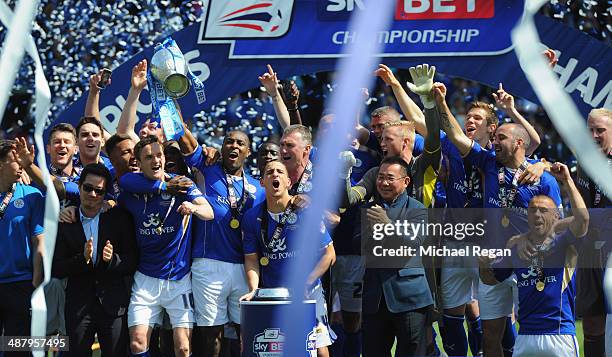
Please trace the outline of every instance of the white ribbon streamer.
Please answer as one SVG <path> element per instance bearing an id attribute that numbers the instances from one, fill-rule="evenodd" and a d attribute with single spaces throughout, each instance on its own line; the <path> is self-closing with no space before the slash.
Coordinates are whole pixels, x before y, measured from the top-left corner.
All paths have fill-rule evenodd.
<path id="1" fill-rule="evenodd" d="M 554 126 L 565 142 L 574 153 L 581 167 L 596 184 L 603 188 L 603 192 L 612 192 L 612 170 L 608 165 L 607 159 L 596 145 L 587 130 L 585 120 L 581 115 L 568 93 L 558 84 L 558 80 L 546 62 L 540 50 L 540 39 L 533 19 L 534 15 L 547 0 L 525 1 L 525 11 L 523 19 L 512 31 L 512 41 L 520 64 L 527 78 Z"/>
<path id="2" fill-rule="evenodd" d="M 25 50 L 33 59 L 35 63 L 35 131 L 34 135 L 37 151 L 37 158 L 47 189 L 45 198 L 44 235 L 43 261 L 44 281 L 33 293 L 31 299 L 32 309 L 31 336 L 46 336 L 47 311 L 44 290 L 44 286 L 48 283 L 51 277 L 51 267 L 55 244 L 59 211 L 59 201 L 53 185 L 50 174 L 47 168 L 43 139 L 43 135 L 49 108 L 51 96 L 48 82 L 45 77 L 41 61 L 33 38 L 30 33 L 32 24 L 38 5 L 38 1 L 31 1 L 21 0 L 14 14 L 5 2 L 0 1 L 0 20 L 9 30 L 9 35 L 6 40 L 3 48 L 9 48 L 13 51 L 5 51 L 0 62 L 0 73 L 4 73 L 0 80 L 0 113 L 3 113 L 10 94 L 9 88 L 13 85 Z M 43 351 L 33 351 L 35 357 L 45 356 Z M 5 53 L 16 51 L 9 56 Z"/>

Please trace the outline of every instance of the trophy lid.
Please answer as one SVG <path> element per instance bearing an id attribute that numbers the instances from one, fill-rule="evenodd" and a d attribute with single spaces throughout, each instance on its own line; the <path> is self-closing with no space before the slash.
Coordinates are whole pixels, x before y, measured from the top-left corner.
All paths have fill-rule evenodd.
<path id="1" fill-rule="evenodd" d="M 289 289 L 285 288 L 261 288 L 256 290 L 255 294 L 252 299 L 252 301 L 282 301 L 289 300 L 291 296 Z"/>

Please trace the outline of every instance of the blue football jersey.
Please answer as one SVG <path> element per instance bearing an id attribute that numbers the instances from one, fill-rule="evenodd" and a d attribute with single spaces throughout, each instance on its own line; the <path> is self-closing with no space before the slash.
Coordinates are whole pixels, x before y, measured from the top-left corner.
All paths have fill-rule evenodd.
<path id="1" fill-rule="evenodd" d="M 43 234 L 43 227 L 45 203 L 42 193 L 36 187 L 16 183 L 14 192 L 4 212 L 4 216 L 0 220 L 0 283 L 6 283 L 31 280 L 33 271 L 32 254 L 32 237 Z M 1 193 L 0 202 L 5 198 L 7 193 Z"/>
<path id="2" fill-rule="evenodd" d="M 478 143 L 474 142 L 471 150 L 467 156 L 467 162 L 471 163 L 482 171 L 484 178 L 484 183 L 483 208 L 502 208 L 501 192 L 498 177 L 498 171 L 501 166 L 496 160 L 495 151 L 483 149 Z M 522 213 L 526 213 L 529 202 L 534 196 L 541 195 L 549 196 L 560 208 L 561 204 L 561 198 L 559 186 L 554 177 L 547 172 L 544 172 L 539 181 L 531 185 L 519 185 L 516 196 L 510 206 Z M 506 187 L 510 187 L 516 171 L 508 168 L 504 168 L 504 178 Z"/>
<path id="3" fill-rule="evenodd" d="M 136 238 L 139 250 L 139 260 L 138 271 L 148 276 L 161 279 L 179 280 L 190 271 L 191 261 L 192 236 L 191 232 L 193 216 L 183 216 L 177 212 L 177 208 L 184 202 L 191 202 L 202 195 L 198 188 L 194 185 L 189 188 L 187 194 L 174 196 L 164 193 L 131 193 L 122 185 L 123 191 L 119 197 L 119 204 L 130 212 L 134 218 Z"/>
<path id="4" fill-rule="evenodd" d="M 288 268 L 288 264 L 300 254 L 300 250 L 296 250 L 297 243 L 296 239 L 303 215 L 303 213 L 299 212 L 294 213 L 293 218 L 287 220 L 286 224 L 282 231 L 277 243 L 271 248 L 267 247 L 272 237 L 278 223 L 267 210 L 264 201 L 247 211 L 243 219 L 244 245 L 244 254 L 252 254 L 256 253 L 261 257 L 268 257 L 268 264 L 260 267 L 260 272 L 263 288 L 286 287 L 290 285 L 290 276 L 287 275 Z M 332 242 L 329 234 L 321 221 L 321 232 L 315 241 L 318 242 L 320 249 L 320 257 L 327 246 Z M 265 242 L 262 242 L 261 227 L 262 226 L 261 217 L 262 213 L 268 215 L 268 230 Z M 314 282 L 314 286 L 320 284 L 320 279 Z M 314 269 L 318 260 L 313 262 L 312 269 Z"/>
<path id="5" fill-rule="evenodd" d="M 499 265 L 511 263 L 517 279 L 519 301 L 518 320 L 520 325 L 519 334 L 524 335 L 547 335 L 568 334 L 575 335 L 575 306 L 576 290 L 575 281 L 578 245 L 579 241 L 578 241 L 568 229 L 563 233 L 556 236 L 553 246 L 545 255 L 543 261 L 544 288 L 539 292 L 537 288 L 538 277 L 536 270 L 529 262 L 520 260 L 516 247 L 512 250 L 512 257 L 506 257 Z M 508 277 L 511 272 L 509 268 L 494 269 L 496 278 L 501 281 Z"/>
<path id="6" fill-rule="evenodd" d="M 194 235 L 193 258 L 199 258 L 203 257 L 233 263 L 244 263 L 244 257 L 242 243 L 242 235 L 240 227 L 236 228 L 231 228 L 232 212 L 230 208 L 228 185 L 225 172 L 220 163 L 209 166 L 205 166 L 205 158 L 202 153 L 202 148 L 198 147 L 194 153 L 185 157 L 185 161 L 188 166 L 197 168 L 205 177 L 205 194 L 215 214 L 215 220 L 205 221 L 196 220 Z M 240 221 L 247 210 L 265 199 L 265 192 L 261 187 L 259 181 L 244 173 L 244 177 L 232 177 L 235 194 L 238 203 L 242 202 L 243 194 L 247 200 L 236 218 Z M 247 183 L 245 192 L 244 178 Z"/>

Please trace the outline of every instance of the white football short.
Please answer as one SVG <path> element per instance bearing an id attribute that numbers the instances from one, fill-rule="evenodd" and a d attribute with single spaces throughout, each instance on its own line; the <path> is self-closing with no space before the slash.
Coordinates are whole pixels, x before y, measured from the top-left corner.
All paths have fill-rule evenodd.
<path id="1" fill-rule="evenodd" d="M 240 325 L 240 313 L 239 298 L 249 291 L 243 264 L 238 264 L 226 262 L 205 258 L 195 258 L 192 264 L 192 283 L 195 306 L 195 318 L 197 326 L 219 326 L 231 321 Z"/>
<path id="2" fill-rule="evenodd" d="M 180 327 L 187 328 L 191 328 L 194 322 L 193 309 L 193 300 L 190 274 L 186 274 L 182 279 L 175 281 L 150 277 L 137 271 L 134 276 L 134 281 L 132 287 L 132 293 L 128 310 L 128 327 L 139 325 L 161 325 L 164 308 L 168 315 L 173 328 Z"/>
<path id="3" fill-rule="evenodd" d="M 470 256 L 460 257 L 446 256 L 442 258 L 441 281 L 440 287 L 441 291 L 441 304 L 443 309 L 451 309 L 469 303 L 478 298 L 479 277 L 478 264 L 476 257 Z M 445 243 L 448 248 L 457 248 L 466 247 L 465 243 L 460 242 L 449 241 Z"/>
<path id="4" fill-rule="evenodd" d="M 579 347 L 577 339 L 575 335 L 569 335 L 518 335 L 514 347 L 513 357 L 579 357 Z"/>
<path id="5" fill-rule="evenodd" d="M 478 297 L 481 320 L 492 320 L 512 315 L 513 306 L 513 289 L 516 289 L 516 281 L 511 277 L 495 285 L 488 285 L 480 281 L 478 291 Z"/>

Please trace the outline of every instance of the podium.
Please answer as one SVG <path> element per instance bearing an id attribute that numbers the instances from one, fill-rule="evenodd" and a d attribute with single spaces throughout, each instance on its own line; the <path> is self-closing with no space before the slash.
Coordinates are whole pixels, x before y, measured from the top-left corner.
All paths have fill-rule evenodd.
<path id="1" fill-rule="evenodd" d="M 284 298 L 265 297 L 260 300 L 255 298 L 251 301 L 241 301 L 241 332 L 242 338 L 241 357 L 283 357 L 286 330 L 281 328 L 282 318 L 289 314 L 291 301 Z M 306 300 L 302 302 L 307 306 L 307 312 L 305 316 L 297 316 L 292 318 L 292 328 L 298 328 L 303 337 L 304 345 L 304 357 L 316 357 L 316 300 Z"/>

